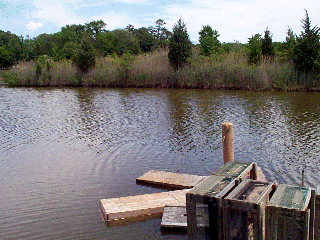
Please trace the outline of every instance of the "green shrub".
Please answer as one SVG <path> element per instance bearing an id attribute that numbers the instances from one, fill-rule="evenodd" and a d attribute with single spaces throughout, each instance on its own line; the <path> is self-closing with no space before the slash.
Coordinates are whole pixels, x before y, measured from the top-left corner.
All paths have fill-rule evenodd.
<path id="1" fill-rule="evenodd" d="M 8 84 L 8 86 L 12 87 L 16 86 L 20 86 L 21 84 L 21 80 L 18 75 L 10 72 L 8 72 L 3 74 L 4 82 Z"/>

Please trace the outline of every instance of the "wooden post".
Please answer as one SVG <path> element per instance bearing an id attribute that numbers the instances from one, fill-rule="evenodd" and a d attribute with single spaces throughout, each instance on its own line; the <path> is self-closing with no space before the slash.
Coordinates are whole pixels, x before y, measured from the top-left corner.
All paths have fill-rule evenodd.
<path id="1" fill-rule="evenodd" d="M 222 134 L 223 152 L 223 156 L 224 164 L 230 161 L 234 161 L 234 156 L 233 137 L 233 124 L 229 122 L 224 122 L 226 123 L 222 123 Z"/>

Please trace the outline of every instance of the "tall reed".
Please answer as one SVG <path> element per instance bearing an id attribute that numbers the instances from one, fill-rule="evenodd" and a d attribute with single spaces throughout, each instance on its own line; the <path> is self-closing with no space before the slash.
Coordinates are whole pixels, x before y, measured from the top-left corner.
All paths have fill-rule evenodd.
<path id="1" fill-rule="evenodd" d="M 206 88 L 210 89 L 215 88 L 240 89 L 265 90 L 271 89 L 282 90 L 291 90 L 301 88 L 319 88 L 319 81 L 317 76 L 309 77 L 297 73 L 292 63 L 280 61 L 276 58 L 263 58 L 260 64 L 256 65 L 249 65 L 246 56 L 242 53 L 233 52 L 209 57 L 204 57 L 194 53 L 187 66 L 176 71 L 169 64 L 167 50 L 159 50 L 151 53 L 143 54 L 137 56 L 125 55 L 121 58 L 117 57 L 107 57 L 97 59 L 96 67 L 85 74 L 79 73 L 74 65 L 71 61 L 67 61 L 51 62 L 46 68 L 42 70 L 40 75 L 36 73 L 36 64 L 33 62 L 24 62 L 4 74 L 4 79 L 10 86 L 45 86 L 60 87 L 69 86 L 114 87 L 157 87 L 166 88 L 170 87 L 187 88 Z"/>

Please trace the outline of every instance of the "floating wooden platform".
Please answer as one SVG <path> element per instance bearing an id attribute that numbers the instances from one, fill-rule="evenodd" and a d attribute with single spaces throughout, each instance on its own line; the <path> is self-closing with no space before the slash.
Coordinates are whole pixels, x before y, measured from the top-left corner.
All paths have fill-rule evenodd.
<path id="1" fill-rule="evenodd" d="M 169 172 L 152 170 L 135 180 L 138 184 L 149 185 L 157 187 L 163 187 L 167 189 L 177 190 L 174 191 L 158 193 L 135 196 L 107 199 L 101 199 L 101 211 L 103 218 L 107 221 L 132 218 L 157 214 L 162 214 L 166 205 L 179 205 L 186 206 L 186 190 L 179 190 L 184 189 L 192 188 L 209 176 L 200 176 Z M 261 169 L 257 167 L 258 173 L 258 179 L 265 179 L 264 175 Z"/>
<path id="2" fill-rule="evenodd" d="M 177 190 L 175 191 L 165 192 L 125 197 L 106 199 L 101 199 L 101 211 L 103 216 L 106 221 L 110 221 L 120 219 L 137 217 L 143 215 L 150 215 L 155 214 L 162 213 L 166 205 L 177 205 L 186 206 L 186 192 L 189 190 Z"/>
<path id="3" fill-rule="evenodd" d="M 205 178 L 205 176 L 192 175 L 177 173 L 151 170 L 145 174 L 140 177 L 137 178 L 136 181 L 138 184 L 147 185 L 153 186 L 161 188 L 162 187 L 169 189 L 186 189 L 193 188 L 194 186 Z"/>

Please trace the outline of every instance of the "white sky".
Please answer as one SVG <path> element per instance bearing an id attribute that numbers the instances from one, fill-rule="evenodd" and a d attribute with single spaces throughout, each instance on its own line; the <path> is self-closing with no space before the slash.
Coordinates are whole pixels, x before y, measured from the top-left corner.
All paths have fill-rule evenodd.
<path id="1" fill-rule="evenodd" d="M 166 27 L 171 31 L 173 26 L 181 16 L 186 24 L 191 41 L 198 42 L 198 33 L 204 25 L 209 25 L 220 34 L 219 41 L 224 42 L 232 42 L 236 40 L 245 43 L 253 35 L 257 33 L 263 34 L 267 26 L 273 35 L 273 41 L 284 41 L 288 27 L 292 28 L 297 35 L 301 33 L 301 21 L 305 16 L 305 9 L 307 9 L 313 26 L 320 25 L 320 0 L 306 0 L 302 1 L 296 0 L 192 0 L 185 1 L 179 0 L 104 0 L 56 0 L 52 1 L 40 0 L 0 0 L 0 30 L 7 31 L 20 35 L 34 37 L 42 33 L 54 33 L 60 31 L 61 27 L 72 24 L 82 24 L 95 20 L 103 20 L 107 25 L 107 30 L 113 30 L 117 28 L 124 28 L 130 23 L 136 28 L 154 26 L 157 19 L 162 19 L 167 23 Z"/>

